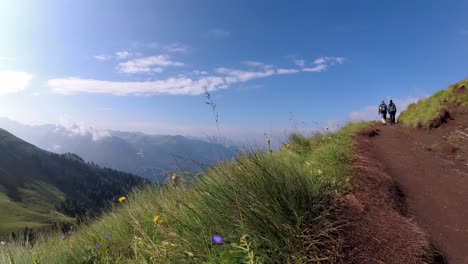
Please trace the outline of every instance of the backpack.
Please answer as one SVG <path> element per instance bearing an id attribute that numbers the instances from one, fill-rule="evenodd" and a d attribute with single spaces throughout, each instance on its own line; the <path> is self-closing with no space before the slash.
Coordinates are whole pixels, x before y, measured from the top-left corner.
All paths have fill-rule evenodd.
<path id="1" fill-rule="evenodd" d="M 381 104 L 379 107 L 379 111 L 382 112 L 386 112 L 387 110 L 387 106 L 385 104 Z"/>
<path id="2" fill-rule="evenodd" d="M 396 107 L 395 104 L 389 104 L 389 112 L 395 112 L 396 111 Z"/>

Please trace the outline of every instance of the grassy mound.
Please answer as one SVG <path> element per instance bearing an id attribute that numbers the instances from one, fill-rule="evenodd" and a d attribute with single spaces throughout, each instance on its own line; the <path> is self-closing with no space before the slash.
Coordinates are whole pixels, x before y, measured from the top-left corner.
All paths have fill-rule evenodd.
<path id="1" fill-rule="evenodd" d="M 468 80 L 465 80 L 450 86 L 445 90 L 440 91 L 428 98 L 421 100 L 416 103 L 409 105 L 407 109 L 403 112 L 401 114 L 398 121 L 410 127 L 432 128 L 433 126 L 437 126 L 438 119 L 445 116 L 446 114 L 444 109 L 448 106 L 453 105 L 468 105 Z"/>
<path id="2" fill-rule="evenodd" d="M 332 213 L 336 205 L 336 194 L 346 190 L 348 180 L 352 173 L 351 158 L 353 151 L 353 134 L 368 124 L 353 124 L 345 127 L 336 133 L 305 138 L 298 135 L 291 136 L 290 144 L 273 154 L 256 153 L 240 155 L 237 159 L 210 169 L 191 184 L 181 181 L 175 186 L 151 186 L 130 195 L 123 204 L 117 205 L 114 209 L 92 225 L 81 227 L 79 231 L 65 235 L 57 234 L 40 239 L 33 248 L 8 243 L 0 248 L 0 263 L 7 263 L 138 263 L 301 263 L 340 262 L 342 255 L 342 240 L 338 231 L 339 226 Z M 212 238 L 219 234 L 223 239 L 223 243 L 213 243 Z"/>

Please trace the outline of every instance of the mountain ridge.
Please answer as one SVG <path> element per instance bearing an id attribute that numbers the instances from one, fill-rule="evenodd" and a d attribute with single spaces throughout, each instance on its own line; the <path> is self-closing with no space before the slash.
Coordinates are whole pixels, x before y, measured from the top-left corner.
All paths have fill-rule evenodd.
<path id="1" fill-rule="evenodd" d="M 8 129 L 19 137 L 40 147 L 56 153 L 72 152 L 77 154 L 85 160 L 103 166 L 135 174 L 156 182 L 164 182 L 169 173 L 183 167 L 193 170 L 200 170 L 199 166 L 193 162 L 210 165 L 215 165 L 221 160 L 230 159 L 236 155 L 239 149 L 235 146 L 228 146 L 210 141 L 178 135 L 151 135 L 139 132 L 129 132 L 109 130 L 98 130 L 76 125 L 61 126 L 51 125 L 28 126 L 9 119 L 0 118 L 0 126 Z"/>
<path id="2" fill-rule="evenodd" d="M 144 183 L 143 179 L 134 175 L 86 163 L 78 155 L 70 153 L 58 154 L 41 149 L 18 138 L 4 129 L 0 129 L 0 211 L 4 212 L 0 218 L 0 235 L 23 228 L 25 226 L 40 228 L 46 227 L 56 223 L 73 222 L 73 218 L 93 217 L 98 215 L 108 206 L 110 201 L 129 192 L 132 188 Z"/>

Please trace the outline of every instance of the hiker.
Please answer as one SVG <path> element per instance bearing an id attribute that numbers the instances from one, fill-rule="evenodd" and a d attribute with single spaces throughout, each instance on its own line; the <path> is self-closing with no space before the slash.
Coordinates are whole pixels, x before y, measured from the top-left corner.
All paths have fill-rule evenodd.
<path id="1" fill-rule="evenodd" d="M 383 100 L 382 102 L 379 106 L 378 114 L 382 117 L 382 124 L 384 124 L 385 126 L 386 122 L 387 110 L 387 106 Z"/>
<path id="2" fill-rule="evenodd" d="M 395 124 L 396 122 L 395 123 L 395 118 L 397 110 L 396 106 L 391 99 L 390 102 L 388 106 L 388 110 L 390 117 L 390 124 Z"/>

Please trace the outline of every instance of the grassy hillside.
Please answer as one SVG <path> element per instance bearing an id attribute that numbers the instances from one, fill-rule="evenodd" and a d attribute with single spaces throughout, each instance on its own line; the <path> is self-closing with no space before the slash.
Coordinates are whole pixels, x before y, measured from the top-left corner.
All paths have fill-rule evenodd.
<path id="1" fill-rule="evenodd" d="M 26 226 L 33 228 L 40 228 L 49 226 L 54 223 L 72 222 L 74 217 L 93 216 L 99 214 L 108 204 L 110 200 L 125 193 L 143 180 L 128 174 L 87 164 L 77 156 L 72 154 L 59 155 L 42 150 L 16 137 L 0 128 L 0 238 L 5 237 L 11 232 L 21 230 Z"/>
<path id="2" fill-rule="evenodd" d="M 0 262 L 14 260 L 14 263 L 87 263 L 272 263 L 341 262 L 342 242 L 338 229 L 340 224 L 335 221 L 332 212 L 335 207 L 337 194 L 346 190 L 348 180 L 352 173 L 351 160 L 353 149 L 353 134 L 367 124 L 348 125 L 335 134 L 319 135 L 309 138 L 293 135 L 290 144 L 271 154 L 257 152 L 240 156 L 235 160 L 210 169 L 191 185 L 178 180 L 175 186 L 156 187 L 151 186 L 131 194 L 127 200 L 93 224 L 62 238 L 60 234 L 40 240 L 35 247 L 29 248 L 8 244 L 0 248 Z"/>
<path id="3" fill-rule="evenodd" d="M 450 86 L 445 90 L 440 91 L 431 96 L 416 103 L 409 105 L 407 109 L 403 112 L 401 114 L 398 121 L 410 127 L 415 127 L 430 128 L 431 122 L 439 116 L 442 109 L 451 105 L 468 105 L 468 80 L 464 80 L 460 82 Z"/>

